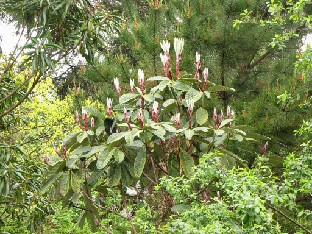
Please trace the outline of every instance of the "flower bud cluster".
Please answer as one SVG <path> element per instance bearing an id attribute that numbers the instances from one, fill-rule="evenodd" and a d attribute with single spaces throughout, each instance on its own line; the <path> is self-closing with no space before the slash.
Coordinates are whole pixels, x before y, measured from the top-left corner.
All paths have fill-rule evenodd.
<path id="1" fill-rule="evenodd" d="M 82 112 L 81 120 L 80 120 L 80 117 L 78 111 L 76 111 L 76 116 L 75 120 L 79 127 L 84 131 L 88 131 L 88 116 L 86 112 L 84 111 Z M 91 127 L 94 127 L 94 119 L 92 116 L 90 123 Z M 82 120 L 83 125 L 81 125 L 81 121 Z"/>
<path id="2" fill-rule="evenodd" d="M 224 115 L 222 110 L 220 111 L 220 115 L 217 114 L 217 111 L 215 107 L 213 113 L 214 128 L 217 129 L 218 129 L 222 122 L 224 118 Z M 229 105 L 227 108 L 227 119 L 230 119 L 231 117 L 231 109 Z M 230 128 L 231 124 L 231 123 L 229 123 L 228 125 Z"/>

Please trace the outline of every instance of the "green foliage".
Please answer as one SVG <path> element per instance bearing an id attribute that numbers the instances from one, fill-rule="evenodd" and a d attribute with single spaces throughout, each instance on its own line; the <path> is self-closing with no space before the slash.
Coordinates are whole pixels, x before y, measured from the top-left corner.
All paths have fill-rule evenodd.
<path id="1" fill-rule="evenodd" d="M 102 113 L 95 109 L 83 107 L 81 118 L 77 112 L 76 120 L 82 131 L 78 133 L 71 133 L 64 142 L 61 150 L 53 158 L 60 158 L 50 165 L 49 171 L 43 193 L 56 182 L 56 186 L 53 190 L 57 197 L 63 197 L 65 204 L 71 203 L 76 204 L 81 203 L 79 198 L 83 198 L 86 209 L 93 203 L 91 213 L 96 216 L 94 209 L 100 206 L 92 200 L 94 192 L 102 192 L 103 188 L 112 188 L 117 186 L 121 189 L 135 184 L 137 180 L 142 181 L 144 187 L 153 185 L 163 173 L 173 175 L 177 172 L 182 173 L 189 177 L 193 175 L 192 166 L 196 164 L 202 151 L 201 147 L 205 147 L 208 153 L 212 147 L 221 145 L 226 146 L 228 142 L 244 140 L 247 133 L 243 130 L 236 129 L 229 111 L 225 120 L 222 112 L 218 115 L 215 109 L 213 121 L 206 125 L 203 124 L 208 121 L 208 113 L 205 109 L 206 103 L 211 100 L 203 92 L 209 92 L 213 96 L 226 88 L 221 89 L 212 82 L 195 80 L 188 75 L 184 77 L 153 77 L 147 80 L 144 86 L 144 73 L 140 69 L 138 73 L 139 78 L 136 93 L 120 94 L 119 104 L 112 106 L 111 100 L 107 98 L 107 113 Z M 112 124 L 106 132 L 105 119 L 111 119 Z M 147 89 L 149 82 L 155 82 L 153 87 Z M 168 105 L 168 100 L 173 100 L 174 105 Z M 229 157 L 233 157 L 233 153 L 225 153 Z M 233 163 L 240 157 L 234 156 Z M 196 116 L 197 122 L 193 121 L 193 115 Z M 114 80 L 117 91 L 119 85 Z M 158 151 L 158 147 L 162 148 L 163 153 Z M 97 223 L 95 216 L 93 222 Z M 79 189 L 75 186 L 79 184 Z"/>

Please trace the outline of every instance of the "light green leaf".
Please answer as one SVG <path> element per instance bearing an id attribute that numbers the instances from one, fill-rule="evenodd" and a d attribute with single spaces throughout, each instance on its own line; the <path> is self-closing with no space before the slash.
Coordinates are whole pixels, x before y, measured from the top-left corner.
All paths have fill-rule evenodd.
<path id="1" fill-rule="evenodd" d="M 116 149 L 114 152 L 114 157 L 117 162 L 120 163 L 124 161 L 125 156 L 124 152 L 119 149 Z"/>
<path id="2" fill-rule="evenodd" d="M 168 131 L 172 133 L 175 133 L 176 132 L 176 128 L 171 125 L 168 123 L 169 124 L 163 123 L 162 122 L 162 126 Z"/>
<path id="3" fill-rule="evenodd" d="M 191 140 L 194 134 L 194 130 L 190 129 L 186 129 L 184 132 L 185 136 L 187 140 Z"/>
<path id="4" fill-rule="evenodd" d="M 208 119 L 208 113 L 205 109 L 201 108 L 199 108 L 196 112 L 196 120 L 199 125 L 202 125 L 206 123 Z"/>
<path id="5" fill-rule="evenodd" d="M 185 92 L 189 91 L 191 87 L 190 85 L 183 83 L 179 81 L 177 81 L 173 83 L 172 86 L 174 89 L 179 90 Z"/>
<path id="6" fill-rule="evenodd" d="M 96 130 L 96 136 L 98 136 L 102 133 L 103 133 L 105 129 L 104 125 L 99 126 Z"/>
<path id="7" fill-rule="evenodd" d="M 163 107 L 166 107 L 176 102 L 176 100 L 174 99 L 169 99 L 167 100 L 163 103 Z"/>
<path id="8" fill-rule="evenodd" d="M 150 93 L 152 93 L 152 94 L 156 92 L 157 90 L 162 91 L 169 85 L 171 81 L 169 80 L 164 80 L 162 81 L 156 86 L 151 89 Z"/>
<path id="9" fill-rule="evenodd" d="M 128 93 L 127 94 L 123 94 L 120 98 L 119 96 L 119 102 L 120 104 L 124 104 L 135 99 L 140 96 L 140 94 Z"/>
<path id="10" fill-rule="evenodd" d="M 111 144 L 112 143 L 120 140 L 125 137 L 128 133 L 129 132 L 121 132 L 119 133 L 114 133 L 108 137 L 107 142 L 107 144 Z"/>
<path id="11" fill-rule="evenodd" d="M 88 133 L 87 132 L 83 132 L 81 133 L 77 136 L 77 140 L 80 144 L 81 143 L 88 137 Z"/>
<path id="12" fill-rule="evenodd" d="M 170 81 L 170 79 L 166 77 L 160 76 L 156 76 L 154 77 L 149 78 L 145 81 Z"/>
<path id="13" fill-rule="evenodd" d="M 205 96 L 209 99 L 211 98 L 210 92 L 206 91 L 204 91 Z"/>
<path id="14" fill-rule="evenodd" d="M 147 149 L 143 148 L 142 149 L 138 151 L 137 156 L 135 159 L 134 166 L 134 173 L 137 178 L 139 178 L 141 175 L 143 171 L 146 161 L 146 150 Z"/>
<path id="15" fill-rule="evenodd" d="M 206 127 L 197 127 L 193 129 L 195 132 L 200 131 L 204 132 L 208 132 L 210 128 Z"/>
<path id="16" fill-rule="evenodd" d="M 108 148 L 106 148 L 99 154 L 98 159 L 96 165 L 99 170 L 100 170 L 106 167 L 111 159 L 112 159 L 113 154 L 112 154 L 114 150 L 114 149 L 111 151 L 110 152 Z"/>
<path id="17" fill-rule="evenodd" d="M 202 97 L 203 93 L 203 92 L 193 89 L 195 88 L 190 88 L 187 92 L 185 96 L 185 99 L 194 100 L 194 104 L 195 103 Z"/>
<path id="18" fill-rule="evenodd" d="M 233 119 L 226 119 L 222 121 L 220 126 L 218 127 L 221 128 L 229 123 L 233 121 Z"/>
<path id="19" fill-rule="evenodd" d="M 67 172 L 68 173 L 64 173 L 60 178 L 60 194 L 64 197 L 68 191 L 69 187 L 69 173 Z"/>
<path id="20" fill-rule="evenodd" d="M 154 98 L 152 94 L 146 94 L 144 95 L 143 96 L 144 100 L 150 103 L 154 101 Z"/>
<path id="21" fill-rule="evenodd" d="M 242 138 L 244 137 L 238 134 L 235 134 L 234 137 L 234 139 L 240 142 L 243 141 L 244 138 Z"/>
<path id="22" fill-rule="evenodd" d="M 95 154 L 104 150 L 107 146 L 105 145 L 101 145 L 99 146 L 95 146 L 91 147 L 91 149 L 88 153 L 83 155 L 84 158 L 87 158 Z"/>
<path id="23" fill-rule="evenodd" d="M 220 129 L 218 129 L 214 130 L 214 131 L 217 136 L 220 136 L 224 134 L 225 133 L 224 130 Z"/>
<path id="24" fill-rule="evenodd" d="M 75 133 L 71 133 L 64 138 L 63 142 L 66 146 L 67 149 L 71 149 L 69 148 L 77 142 L 77 136 L 81 133 L 77 132 L 73 132 Z"/>

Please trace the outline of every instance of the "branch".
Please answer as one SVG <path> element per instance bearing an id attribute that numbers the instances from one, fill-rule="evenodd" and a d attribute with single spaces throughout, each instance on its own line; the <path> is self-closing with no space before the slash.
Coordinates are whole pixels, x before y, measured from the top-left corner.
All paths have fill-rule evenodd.
<path id="1" fill-rule="evenodd" d="M 10 93 L 0 100 L 0 103 L 3 102 L 14 94 L 26 84 L 32 77 L 33 76 L 29 76 L 28 78 L 24 80 L 21 84 L 13 89 Z"/>
<path id="2" fill-rule="evenodd" d="M 266 52 L 256 59 L 255 58 L 254 62 L 247 65 L 247 69 L 252 69 L 263 60 L 273 52 L 271 51 L 266 51 Z"/>
<path id="3" fill-rule="evenodd" d="M 22 104 L 25 99 L 29 96 L 35 87 L 39 82 L 41 77 L 39 74 L 38 76 L 34 81 L 31 87 L 25 94 L 17 103 L 7 110 L 2 113 L 1 112 L 0 118 L 4 117 L 5 116 L 15 109 L 21 104 Z"/>

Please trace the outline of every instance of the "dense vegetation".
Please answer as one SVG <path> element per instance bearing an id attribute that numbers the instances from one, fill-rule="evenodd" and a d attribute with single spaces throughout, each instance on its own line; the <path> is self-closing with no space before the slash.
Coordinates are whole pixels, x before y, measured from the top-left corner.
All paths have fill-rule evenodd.
<path id="1" fill-rule="evenodd" d="M 0 16 L 4 21 L 15 22 L 19 35 L 26 38 L 26 44 L 17 46 L 10 55 L 0 54 L 0 232 L 7 233 L 312 233 L 312 123 L 311 48 L 304 45 L 304 39 L 311 31 L 311 1 L 217 0 L 155 0 L 87 1 L 36 0 L 32 1 L 0 0 Z"/>

